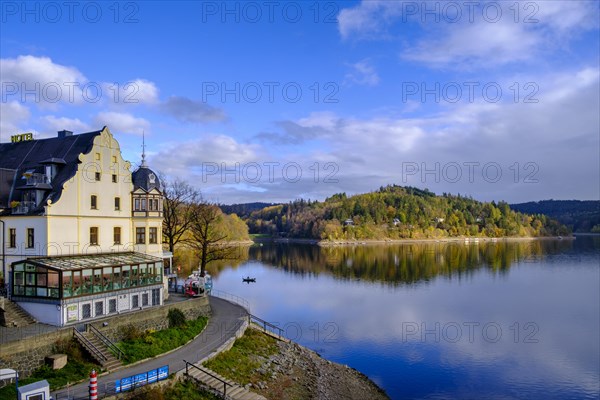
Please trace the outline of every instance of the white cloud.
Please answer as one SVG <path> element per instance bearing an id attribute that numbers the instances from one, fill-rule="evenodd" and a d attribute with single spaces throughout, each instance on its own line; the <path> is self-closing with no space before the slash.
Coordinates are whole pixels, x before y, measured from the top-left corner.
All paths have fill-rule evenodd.
<path id="1" fill-rule="evenodd" d="M 430 38 L 423 40 L 403 54 L 404 58 L 417 61 L 436 66 L 447 66 L 462 67 L 482 64 L 488 66 L 526 60 L 533 56 L 532 50 L 539 46 L 542 40 L 539 36 L 528 33 L 523 24 L 515 24 L 510 21 L 502 22 L 493 24 L 485 22 L 471 24 L 467 23 L 450 27 L 441 33 L 437 32 L 434 38 Z"/>
<path id="2" fill-rule="evenodd" d="M 371 64 L 369 60 L 363 60 L 356 63 L 350 65 L 351 71 L 345 75 L 345 82 L 350 83 L 354 83 L 360 85 L 375 86 L 379 84 L 380 80 L 376 70 Z"/>
<path id="3" fill-rule="evenodd" d="M 25 131 L 24 125 L 28 122 L 31 114 L 29 109 L 25 106 L 16 101 L 11 101 L 9 102 L 3 102 L 0 107 L 0 133 L 3 140 L 16 133 Z"/>
<path id="4" fill-rule="evenodd" d="M 402 2 L 390 1 L 378 1 L 363 1 L 355 7 L 342 9 L 338 15 L 338 27 L 341 35 L 344 39 L 348 38 L 352 35 L 363 36 L 369 36 L 377 34 L 381 34 L 385 26 L 392 20 L 400 16 L 402 12 Z"/>
<path id="5" fill-rule="evenodd" d="M 375 39 L 388 39 L 394 31 L 405 43 L 402 57 L 406 59 L 421 62 L 434 67 L 469 68 L 535 60 L 541 55 L 554 52 L 567 46 L 570 40 L 580 33 L 591 29 L 598 30 L 598 10 L 593 1 L 553 1 L 520 3 L 517 8 L 513 3 L 483 2 L 472 8 L 464 3 L 453 3 L 459 6 L 460 16 L 454 23 L 447 22 L 455 18 L 454 12 L 446 11 L 442 2 L 397 2 L 363 1 L 354 7 L 343 9 L 339 15 L 339 33 L 345 39 L 351 37 Z M 406 41 L 411 37 L 404 37 L 402 28 L 411 28 L 420 25 L 423 33 L 414 44 Z M 499 4 L 501 9 L 496 20 L 496 8 Z M 437 12 L 427 13 L 437 8 Z"/>
<path id="6" fill-rule="evenodd" d="M 394 183 L 428 188 L 439 193 L 444 192 L 471 194 L 481 199 L 519 201 L 557 197 L 556 187 L 561 187 L 561 193 L 574 198 L 595 198 L 599 189 L 600 171 L 589 166 L 597 165 L 599 143 L 598 132 L 600 124 L 598 110 L 599 72 L 592 67 L 544 77 L 536 81 L 542 89 L 537 95 L 540 103 L 526 104 L 509 101 L 494 103 L 451 104 L 435 114 L 418 118 L 403 118 L 376 117 L 365 119 L 344 117 L 330 113 L 311 114 L 297 121 L 283 121 L 279 123 L 280 131 L 267 135 L 259 135 L 261 139 L 284 146 L 279 153 L 280 159 L 300 159 L 335 163 L 339 168 L 337 189 L 352 193 L 368 191 L 385 184 Z M 423 168 L 439 171 L 451 163 L 458 163 L 461 167 L 462 177 L 455 183 L 445 179 L 442 173 L 421 174 Z M 310 187 L 288 185 L 275 191 L 288 191 L 288 198 L 296 198 L 300 190 L 314 193 L 323 189 L 323 185 Z M 496 162 L 501 168 L 501 181 L 495 182 L 483 174 L 483 165 Z M 420 171 L 414 175 L 403 174 L 403 163 L 416 163 Z M 477 164 L 472 182 L 469 177 L 469 168 L 463 164 L 472 162 Z M 523 181 L 529 177 L 538 183 Z"/>
<path id="7" fill-rule="evenodd" d="M 101 82 L 91 81 L 75 67 L 58 64 L 48 57 L 40 57 L 29 55 L 23 55 L 16 58 L 8 58 L 0 59 L 0 80 L 2 84 L 3 100 L 15 100 L 24 103 L 31 103 L 43 109 L 55 109 L 60 105 L 64 104 L 100 106 L 114 104 L 123 105 L 148 104 L 153 105 L 159 102 L 159 91 L 154 82 L 139 78 L 125 82 Z"/>
<path id="8" fill-rule="evenodd" d="M 57 117 L 53 115 L 47 115 L 40 118 L 45 130 L 50 131 L 69 130 L 78 133 L 86 132 L 91 131 L 90 126 L 86 123 L 77 118 Z"/>
<path id="9" fill-rule="evenodd" d="M 87 78 L 75 67 L 65 66 L 54 63 L 50 57 L 39 57 L 28 55 L 11 58 L 0 59 L 0 80 L 3 82 L 11 82 L 24 83 L 27 88 L 31 88 L 37 83 L 43 85 L 54 82 L 62 85 L 66 82 L 77 82 L 81 84 L 87 82 Z"/>
<path id="10" fill-rule="evenodd" d="M 155 84 L 156 83 L 143 79 L 135 79 L 133 80 L 121 83 L 108 82 L 102 84 L 102 89 L 106 95 L 105 98 L 108 102 L 113 103 L 129 105 L 142 104 L 156 104 L 159 100 L 159 90 Z"/>
<path id="11" fill-rule="evenodd" d="M 220 167 L 223 162 L 227 167 L 232 168 L 238 163 L 242 164 L 264 160 L 264 154 L 260 151 L 258 146 L 238 142 L 235 138 L 225 135 L 215 135 L 209 134 L 199 139 L 186 142 L 168 143 L 162 145 L 161 150 L 151 157 L 150 161 L 154 167 L 168 175 L 179 176 L 190 181 L 202 182 L 203 166 L 207 163 L 216 163 Z"/>
<path id="12" fill-rule="evenodd" d="M 108 126 L 114 134 L 129 134 L 141 136 L 144 130 L 147 134 L 150 130 L 150 122 L 143 118 L 136 117 L 129 113 L 115 112 L 110 111 L 108 112 L 99 112 L 94 119 L 93 126 Z"/>

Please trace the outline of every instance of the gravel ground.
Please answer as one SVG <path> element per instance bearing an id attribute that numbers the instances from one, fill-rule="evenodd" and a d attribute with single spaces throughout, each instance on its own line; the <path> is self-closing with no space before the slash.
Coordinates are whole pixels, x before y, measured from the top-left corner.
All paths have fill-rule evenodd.
<path id="1" fill-rule="evenodd" d="M 309 399 L 328 400 L 348 399 L 357 400 L 368 400 L 389 399 L 383 390 L 378 387 L 366 376 L 350 367 L 325 360 L 316 353 L 294 343 L 278 342 L 280 350 L 278 354 L 262 359 L 262 365 L 255 371 L 265 378 L 254 385 L 246 385 L 249 389 L 273 400 Z"/>

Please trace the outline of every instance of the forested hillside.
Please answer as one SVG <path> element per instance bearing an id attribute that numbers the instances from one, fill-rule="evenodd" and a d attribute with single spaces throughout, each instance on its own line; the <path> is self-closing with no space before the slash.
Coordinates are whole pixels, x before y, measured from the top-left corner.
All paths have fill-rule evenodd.
<path id="1" fill-rule="evenodd" d="M 251 213 L 246 220 L 251 233 L 265 233 L 278 236 L 329 240 L 427 238 L 436 238 L 470 236 L 502 237 L 507 236 L 545 236 L 568 235 L 569 229 L 544 215 L 529 215 L 513 211 L 506 202 L 493 203 L 483 203 L 470 198 L 446 194 L 438 196 L 431 192 L 415 188 L 390 185 L 371 193 L 349 196 L 344 193 L 336 194 L 322 202 L 299 200 L 287 204 L 273 205 Z"/>
<path id="2" fill-rule="evenodd" d="M 247 218 L 254 211 L 260 210 L 266 207 L 273 205 L 273 203 L 253 202 L 254 203 L 249 203 L 226 205 L 219 205 L 224 214 L 235 214 L 241 218 Z"/>
<path id="3" fill-rule="evenodd" d="M 544 200 L 544 201 L 515 204 L 511 205 L 511 208 L 521 212 L 533 214 L 542 214 L 555 219 L 561 223 L 568 226 L 575 232 L 600 232 L 600 201 L 559 200 Z"/>

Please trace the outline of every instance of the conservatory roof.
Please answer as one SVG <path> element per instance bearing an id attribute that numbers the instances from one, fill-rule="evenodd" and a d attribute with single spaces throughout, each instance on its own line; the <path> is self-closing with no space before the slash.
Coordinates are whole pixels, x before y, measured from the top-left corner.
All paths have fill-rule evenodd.
<path id="1" fill-rule="evenodd" d="M 162 261 L 161 258 L 137 252 L 124 252 L 122 253 L 107 253 L 84 255 L 45 257 L 34 257 L 12 263 L 13 266 L 17 264 L 26 263 L 58 270 L 75 270 L 91 268 L 128 265 L 133 265 L 143 263 L 149 263 Z"/>

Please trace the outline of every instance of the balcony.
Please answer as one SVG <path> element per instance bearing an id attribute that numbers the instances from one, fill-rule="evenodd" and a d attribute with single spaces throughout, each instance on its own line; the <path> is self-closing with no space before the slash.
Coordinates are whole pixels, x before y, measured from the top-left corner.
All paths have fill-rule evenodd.
<path id="1" fill-rule="evenodd" d="M 48 176 L 44 174 L 36 173 L 34 173 L 29 175 L 25 175 L 26 179 L 26 184 L 27 186 L 31 186 L 39 184 L 49 184 L 50 180 Z"/>
<path id="2" fill-rule="evenodd" d="M 36 207 L 36 203 L 32 201 L 23 201 L 13 207 L 12 208 L 12 214 L 26 214 L 28 213 Z"/>

